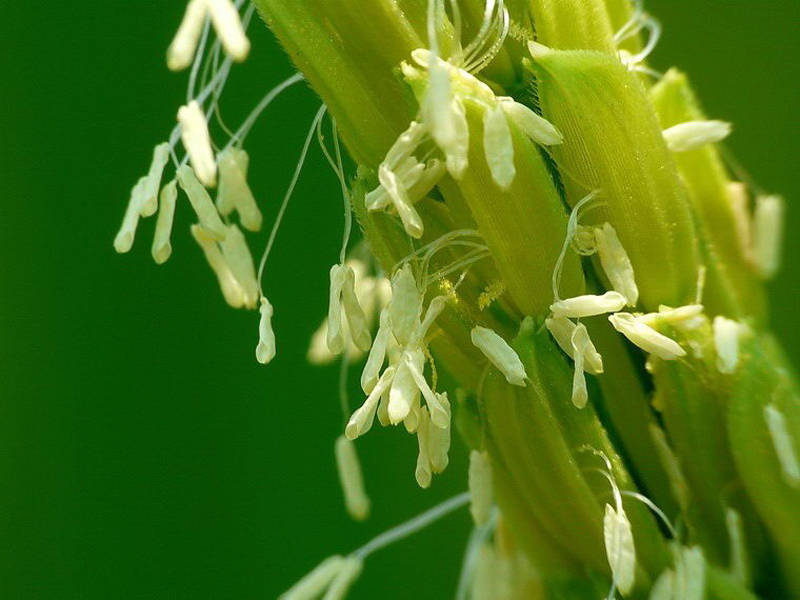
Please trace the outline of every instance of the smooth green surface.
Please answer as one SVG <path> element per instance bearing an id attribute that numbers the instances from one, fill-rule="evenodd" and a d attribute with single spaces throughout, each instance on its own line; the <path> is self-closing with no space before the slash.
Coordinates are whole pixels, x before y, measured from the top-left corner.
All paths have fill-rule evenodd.
<path id="1" fill-rule="evenodd" d="M 352 525 L 342 509 L 331 449 L 340 427 L 335 368 L 315 369 L 304 364 L 306 342 L 326 307 L 327 268 L 336 260 L 342 223 L 337 184 L 315 150 L 286 219 L 265 283 L 276 312 L 279 357 L 268 369 L 253 360 L 258 315 L 228 310 L 188 231 L 190 212 L 184 201 L 179 208 L 173 258 L 156 268 L 149 255 L 153 222 L 145 222 L 131 256 L 116 256 L 111 245 L 131 186 L 146 169 L 153 146 L 167 134 L 184 93 L 185 76 L 167 73 L 162 56 L 182 12 L 182 2 L 141 1 L 14 3 L 4 8 L 0 34 L 0 337 L 0 597 L 27 599 L 163 598 L 224 599 L 273 598 L 326 555 L 354 548 L 375 533 L 466 487 L 465 463 L 460 452 L 430 491 L 420 491 L 413 482 L 414 439 L 402 432 L 376 429 L 359 444 L 374 505 L 373 518 L 366 525 Z M 763 186 L 786 195 L 790 203 L 785 268 L 771 288 L 773 321 L 795 364 L 800 363 L 800 319 L 796 307 L 800 218 L 793 202 L 800 194 L 796 173 L 798 76 L 795 1 L 651 0 L 648 7 L 663 20 L 666 32 L 653 61 L 657 67 L 679 66 L 689 73 L 709 116 L 735 122 L 730 146 Z M 370 560 L 352 598 L 447 598 L 454 587 L 468 524 L 466 511 Z M 271 222 L 318 102 L 299 86 L 278 101 L 250 138 L 252 184 Z M 252 27 L 253 52 L 246 65 L 235 67 L 223 107 L 233 124 L 291 67 L 258 22 Z"/>

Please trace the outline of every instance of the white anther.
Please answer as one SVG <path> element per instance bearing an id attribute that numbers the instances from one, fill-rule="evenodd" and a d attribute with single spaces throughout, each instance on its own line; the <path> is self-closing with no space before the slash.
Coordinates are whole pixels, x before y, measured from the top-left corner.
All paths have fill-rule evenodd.
<path id="1" fill-rule="evenodd" d="M 355 521 L 364 521 L 369 515 L 371 503 L 366 493 L 360 463 L 353 442 L 343 436 L 339 436 L 335 443 L 335 455 L 338 473 L 344 497 L 345 505 L 348 513 Z"/>
<path id="2" fill-rule="evenodd" d="M 387 347 L 391 333 L 388 310 L 384 309 L 380 313 L 378 330 L 369 352 L 361 377 L 361 386 L 364 393 L 370 394 L 379 380 L 379 376 L 380 370 L 385 360 Z"/>
<path id="3" fill-rule="evenodd" d="M 447 415 L 447 426 L 443 428 L 434 426 L 429 428 L 428 434 L 430 463 L 433 473 L 442 473 L 447 467 L 449 463 L 449 451 L 451 439 L 451 433 L 450 416 L 451 412 L 450 405 L 446 392 L 437 395 L 438 402 L 443 408 Z"/>
<path id="4" fill-rule="evenodd" d="M 769 404 L 764 407 L 763 412 L 776 455 L 778 459 L 784 479 L 791 486 L 795 488 L 800 487 L 800 463 L 796 454 L 795 443 L 792 437 L 784 415 L 776 406 Z"/>
<path id="5" fill-rule="evenodd" d="M 631 342 L 645 351 L 664 360 L 671 360 L 686 355 L 685 350 L 674 340 L 658 332 L 629 313 L 617 313 L 609 316 L 609 320 L 617 331 L 621 333 Z"/>
<path id="6" fill-rule="evenodd" d="M 226 228 L 226 235 L 220 244 L 223 255 L 233 274 L 243 291 L 243 307 L 251 309 L 256 308 L 259 300 L 260 293 L 253 259 L 244 236 L 234 223 Z"/>
<path id="7" fill-rule="evenodd" d="M 314 569 L 306 575 L 291 588 L 280 596 L 278 600 L 315 600 L 326 590 L 333 580 L 343 569 L 346 559 L 338 555 L 327 558 Z"/>
<path id="8" fill-rule="evenodd" d="M 582 323 L 578 323 L 572 332 L 571 339 L 571 345 L 573 350 L 574 362 L 574 368 L 572 394 L 572 402 L 576 408 L 581 409 L 585 406 L 588 400 L 588 392 L 584 372 L 584 360 L 588 349 L 593 346 L 586 328 Z"/>
<path id="9" fill-rule="evenodd" d="M 330 351 L 334 354 L 338 354 L 343 351 L 345 342 L 343 328 L 343 312 L 341 300 L 342 290 L 347 277 L 348 268 L 343 265 L 332 265 L 330 272 L 330 284 L 327 337 L 327 344 Z"/>
<path id="10" fill-rule="evenodd" d="M 240 62 L 246 59 L 250 49 L 250 43 L 246 35 L 237 9 L 231 0 L 205 0 L 211 19 L 220 41 L 227 54 L 233 59 Z"/>
<path id="11" fill-rule="evenodd" d="M 178 112 L 177 118 L 181 128 L 181 138 L 197 177 L 205 187 L 214 187 L 216 183 L 216 166 L 206 119 L 197 101 L 192 100 L 189 104 L 181 107 Z"/>
<path id="12" fill-rule="evenodd" d="M 172 249 L 170 238 L 173 224 L 177 195 L 177 181 L 173 179 L 163 187 L 160 193 L 159 206 L 159 213 L 157 218 L 151 253 L 155 262 L 159 264 L 165 263 L 171 255 Z"/>
<path id="13" fill-rule="evenodd" d="M 361 351 L 369 351 L 372 342 L 366 316 L 357 297 L 355 290 L 355 273 L 351 267 L 345 266 L 345 280 L 341 290 L 341 305 L 346 316 L 350 334 L 353 342 Z"/>
<path id="14" fill-rule="evenodd" d="M 498 99 L 503 110 L 511 121 L 528 137 L 537 144 L 548 146 L 561 144 L 563 141 L 563 136 L 557 128 L 551 123 L 526 106 L 508 97 L 500 97 Z"/>
<path id="15" fill-rule="evenodd" d="M 563 317 L 551 317 L 546 319 L 545 324 L 548 330 L 560 347 L 569 357 L 574 359 L 574 352 L 572 344 L 572 339 L 573 333 L 576 328 L 576 324 L 569 320 Z M 603 366 L 602 357 L 597 351 L 590 338 L 583 352 L 584 363 L 583 367 L 585 371 L 594 374 L 599 374 L 603 373 Z"/>
<path id="16" fill-rule="evenodd" d="M 613 226 L 609 223 L 605 223 L 601 226 L 594 229 L 597 252 L 602 266 L 614 290 L 623 295 L 627 300 L 628 306 L 635 306 L 638 301 L 639 292 L 635 279 L 633 267 L 628 255 L 621 243 Z"/>
<path id="17" fill-rule="evenodd" d="M 616 312 L 622 309 L 627 303 L 627 298 L 618 292 L 614 291 L 610 291 L 600 295 L 583 295 L 557 301 L 549 307 L 554 316 L 559 316 L 569 318 L 575 318 L 588 317 L 608 313 Z"/>
<path id="18" fill-rule="evenodd" d="M 623 596 L 627 595 L 633 587 L 635 576 L 635 568 L 636 562 L 634 542 L 631 525 L 621 505 L 615 510 L 610 504 L 606 504 L 603 524 L 605 548 L 608 562 L 611 569 L 614 584 Z"/>
<path id="19" fill-rule="evenodd" d="M 412 156 L 408 156 L 399 163 L 397 167 L 392 168 L 388 160 L 384 160 L 380 168 L 391 171 L 391 175 L 384 174 L 384 178 L 394 176 L 390 183 L 395 184 L 405 191 L 409 203 L 414 203 L 408 190 L 417 183 L 425 170 L 425 165 Z M 382 184 L 365 195 L 365 205 L 368 211 L 373 211 L 382 210 L 394 205 L 393 198 Z M 401 200 L 404 200 L 402 196 L 401 191 Z"/>
<path id="20" fill-rule="evenodd" d="M 241 308 L 244 303 L 244 292 L 219 248 L 214 236 L 204 227 L 200 225 L 192 225 L 191 232 L 194 238 L 203 251 L 208 262 L 217 277 L 223 295 L 227 303 L 234 308 Z"/>
<path id="21" fill-rule="evenodd" d="M 749 264 L 754 264 L 753 233 L 753 226 L 751 214 L 749 208 L 749 198 L 746 184 L 739 182 L 729 182 L 727 185 L 727 193 L 733 217 L 741 254 Z"/>
<path id="22" fill-rule="evenodd" d="M 470 494 L 470 511 L 476 525 L 480 526 L 488 522 L 493 501 L 493 489 L 491 464 L 487 453 L 473 450 L 470 453 L 470 459 L 468 477 L 468 482 Z"/>
<path id="23" fill-rule="evenodd" d="M 411 201 L 406 190 L 398 179 L 396 174 L 383 163 L 379 168 L 379 179 L 381 186 L 385 189 L 391 200 L 403 224 L 405 230 L 408 235 L 416 239 L 422 236 L 424 229 L 422 221 Z"/>
<path id="24" fill-rule="evenodd" d="M 219 154 L 219 188 L 217 198 L 217 208 L 222 216 L 227 216 L 235 209 L 239 214 L 242 226 L 251 231 L 257 232 L 261 229 L 263 218 L 258 206 L 246 179 L 249 159 L 245 150 L 234 148 L 228 148 Z"/>
<path id="25" fill-rule="evenodd" d="M 773 195 L 756 197 L 753 221 L 753 237 L 754 259 L 757 271 L 763 278 L 768 279 L 775 275 L 779 268 L 783 241 L 785 204 L 782 197 Z"/>
<path id="26" fill-rule="evenodd" d="M 260 300 L 260 308 L 259 339 L 256 350 L 256 357 L 258 362 L 262 364 L 268 364 L 275 357 L 276 351 L 276 344 L 275 337 L 272 325 L 273 308 L 267 298 L 262 296 Z"/>
<path id="27" fill-rule="evenodd" d="M 429 412 L 431 421 L 434 426 L 440 429 L 448 428 L 450 422 L 450 415 L 448 410 L 443 406 L 439 400 L 439 396 L 433 392 L 425 379 L 420 365 L 424 365 L 424 355 L 421 350 L 415 350 L 404 353 L 404 360 L 410 373 L 417 387 L 425 399 Z"/>
<path id="28" fill-rule="evenodd" d="M 509 188 L 516 174 L 514 162 L 514 151 L 513 140 L 506 115 L 500 104 L 485 111 L 483 123 L 483 139 L 485 158 L 493 179 L 501 189 L 505 190 Z"/>
<path id="29" fill-rule="evenodd" d="M 179 28 L 167 52 L 167 64 L 169 69 L 175 71 L 185 69 L 191 64 L 196 51 L 206 15 L 206 0 L 190 0 L 188 4 Z"/>
<path id="30" fill-rule="evenodd" d="M 153 157 L 142 191 L 142 204 L 140 208 L 140 213 L 142 217 L 149 217 L 156 213 L 158 209 L 158 198 L 161 180 L 164 169 L 169 159 L 170 144 L 165 142 L 156 146 L 154 150 Z"/>
<path id="31" fill-rule="evenodd" d="M 640 315 L 636 317 L 638 321 L 652 327 L 663 324 L 682 327 L 692 322 L 703 314 L 704 306 L 700 304 L 691 304 L 673 308 L 663 305 L 659 305 L 659 312 Z"/>
<path id="32" fill-rule="evenodd" d="M 211 234 L 215 240 L 220 241 L 224 239 L 227 231 L 208 193 L 196 176 L 192 168 L 187 165 L 182 165 L 177 171 L 177 178 L 181 187 L 185 192 L 203 228 Z"/>
<path id="33" fill-rule="evenodd" d="M 420 351 L 410 352 L 408 357 L 404 356 L 397 368 L 389 394 L 388 415 L 390 421 L 394 426 L 407 418 L 413 407 L 419 404 L 420 391 L 410 367 L 415 365 L 418 371 L 422 371 L 424 364 L 424 354 Z"/>
<path id="34" fill-rule="evenodd" d="M 690 151 L 711 143 L 716 143 L 728 137 L 732 129 L 731 124 L 723 121 L 710 120 L 706 121 L 689 121 L 675 125 L 663 131 L 663 136 L 670 151 L 677 152 Z"/>
<path id="35" fill-rule="evenodd" d="M 430 329 L 435 321 L 443 311 L 447 304 L 448 296 L 441 295 L 432 299 L 429 304 L 428 308 L 423 319 L 414 332 L 410 341 L 410 346 L 417 346 L 423 344 Z"/>
<path id="36" fill-rule="evenodd" d="M 527 376 L 523 365 L 518 355 L 504 339 L 491 329 L 477 325 L 471 331 L 471 341 L 505 377 L 508 382 L 514 385 L 525 387 Z"/>
<path id="37" fill-rule="evenodd" d="M 369 431 L 373 424 L 377 408 L 382 397 L 387 390 L 389 390 L 394 378 L 396 368 L 391 366 L 386 369 L 370 392 L 367 398 L 360 408 L 353 413 L 348 421 L 345 430 L 345 435 L 348 439 L 353 440 Z"/>
<path id="38" fill-rule="evenodd" d="M 133 244 L 140 216 L 141 208 L 141 201 L 146 178 L 142 176 L 132 190 L 131 195 L 122 222 L 121 227 L 116 236 L 113 244 L 117 253 L 125 253 L 129 252 Z"/>
<path id="39" fill-rule="evenodd" d="M 419 486 L 424 489 L 429 487 L 431 483 L 432 473 L 429 445 L 429 431 L 431 424 L 426 407 L 421 407 L 419 414 L 419 422 L 416 431 L 419 449 L 415 473 L 415 477 Z"/>
<path id="40" fill-rule="evenodd" d="M 730 374 L 734 372 L 739 361 L 739 344 L 740 336 L 745 332 L 745 326 L 735 321 L 721 316 L 716 316 L 713 321 L 713 333 L 714 341 L 717 357 L 717 368 L 721 373 Z"/>
<path id="41" fill-rule="evenodd" d="M 407 263 L 395 274 L 391 281 L 392 293 L 392 298 L 388 308 L 390 325 L 395 338 L 400 345 L 406 345 L 413 335 L 419 321 L 422 299 L 411 266 Z"/>

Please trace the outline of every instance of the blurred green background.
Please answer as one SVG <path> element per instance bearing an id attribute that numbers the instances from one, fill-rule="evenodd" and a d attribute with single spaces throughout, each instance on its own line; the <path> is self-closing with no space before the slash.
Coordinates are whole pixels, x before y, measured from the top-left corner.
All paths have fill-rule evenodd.
<path id="1" fill-rule="evenodd" d="M 163 268 L 153 265 L 149 252 L 152 223 L 146 221 L 131 255 L 117 257 L 111 246 L 131 186 L 147 167 L 153 145 L 165 137 L 184 94 L 185 77 L 168 73 L 162 56 L 183 10 L 183 2 L 134 0 L 4 3 L 0 34 L 0 538 L 0 595 L 4 598 L 159 598 L 226 599 L 273 598 L 326 555 L 355 548 L 374 534 L 465 487 L 465 463 L 461 451 L 430 491 L 420 491 L 413 481 L 414 438 L 380 428 L 358 444 L 375 510 L 367 524 L 352 524 L 344 514 L 332 459 L 332 443 L 341 425 L 336 392 L 337 368 L 309 368 L 304 358 L 308 338 L 326 309 L 327 268 L 336 260 L 341 229 L 340 199 L 334 178 L 314 150 L 267 270 L 266 289 L 276 309 L 279 356 L 268 369 L 253 360 L 258 315 L 228 310 L 187 230 L 188 208 L 179 208 L 173 258 Z M 663 69 L 675 63 L 689 71 L 710 115 L 736 123 L 730 146 L 763 186 L 785 194 L 790 202 L 785 269 L 771 287 L 775 328 L 798 364 L 800 316 L 796 308 L 800 216 L 791 201 L 798 196 L 798 0 L 650 0 L 648 6 L 663 21 L 665 33 L 652 62 Z M 469 523 L 465 510 L 370 560 L 352 598 L 445 598 L 452 595 Z M 249 138 L 252 183 L 270 218 L 277 208 L 318 100 L 299 85 L 274 104 Z M 291 72 L 289 64 L 260 21 L 251 28 L 253 52 L 246 65 L 235 67 L 222 108 L 235 124 L 264 92 Z"/>

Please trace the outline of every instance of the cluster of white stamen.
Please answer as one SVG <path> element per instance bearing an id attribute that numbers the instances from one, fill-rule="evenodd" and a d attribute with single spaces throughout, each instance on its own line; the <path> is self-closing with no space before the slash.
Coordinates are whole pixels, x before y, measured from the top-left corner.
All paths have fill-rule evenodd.
<path id="1" fill-rule="evenodd" d="M 378 313 L 387 305 L 391 296 L 391 289 L 389 281 L 385 277 L 369 274 L 367 262 L 356 258 L 348 258 L 343 265 L 353 271 L 355 297 L 365 317 L 367 327 L 371 329 Z M 332 352 L 328 344 L 329 319 L 327 315 L 312 336 L 307 355 L 309 362 L 316 365 L 330 364 L 341 352 Z M 365 350 L 355 344 L 353 336 L 350 332 L 347 318 L 340 319 L 341 329 L 341 335 L 344 339 L 344 348 L 348 362 L 353 362 L 364 356 Z M 379 344 L 379 340 L 375 339 L 372 346 Z"/>
<path id="2" fill-rule="evenodd" d="M 684 152 L 694 150 L 709 144 L 720 142 L 729 136 L 732 130 L 731 123 L 715 120 L 705 120 L 703 121 L 689 121 L 677 124 L 663 131 L 662 134 L 669 150 L 673 152 Z"/>
<path id="3" fill-rule="evenodd" d="M 408 235 L 417 239 L 423 235 L 423 222 L 413 205 L 426 196 L 447 170 L 455 179 L 460 179 L 468 165 L 470 134 L 465 105 L 466 100 L 480 106 L 483 112 L 483 144 L 486 161 L 493 179 L 501 189 L 508 189 L 515 177 L 514 149 L 511 124 L 518 128 L 535 143 L 546 145 L 560 144 L 564 139 L 554 126 L 526 106 L 508 97 L 497 97 L 490 88 L 476 77 L 477 73 L 492 60 L 501 47 L 508 30 L 508 15 L 502 0 L 488 0 L 485 5 L 484 21 L 475 39 L 465 48 L 461 48 L 456 35 L 456 48 L 447 61 L 439 55 L 437 34 L 441 20 L 446 17 L 443 5 L 439 2 L 429 2 L 428 25 L 431 49 L 418 48 L 411 53 L 411 62 L 400 65 L 404 75 L 411 84 L 425 84 L 418 117 L 395 142 L 378 169 L 379 187 L 367 194 L 366 205 L 369 210 L 391 210 L 398 214 Z M 431 141 L 444 156 L 444 161 L 431 156 Z M 418 151 L 426 157 L 421 161 L 414 156 Z M 455 27 L 459 25 L 458 17 L 454 15 Z"/>
<path id="4" fill-rule="evenodd" d="M 345 437 L 352 440 L 370 430 L 376 414 L 382 425 L 396 425 L 402 422 L 410 433 L 417 433 L 419 452 L 415 477 L 421 487 L 429 487 L 432 473 L 442 472 L 447 467 L 450 442 L 450 404 L 446 393 L 437 393 L 428 383 L 424 375 L 425 362 L 428 355 L 426 338 L 436 319 L 446 307 L 447 299 L 444 295 L 432 299 L 423 318 L 422 311 L 423 294 L 410 266 L 407 262 L 394 276 L 391 283 L 392 294 L 390 302 L 381 312 L 379 326 L 361 377 L 362 388 L 367 397 L 364 403 L 351 416 L 345 429 Z M 332 280 L 332 287 L 339 284 Z M 331 320 L 329 314 L 329 333 Z"/>
<path id="5" fill-rule="evenodd" d="M 181 70 L 187 68 L 193 61 L 206 19 L 210 18 L 216 32 L 227 54 L 235 60 L 242 61 L 247 57 L 250 47 L 237 7 L 231 0 L 190 0 L 188 4 L 181 24 L 167 52 L 167 65 L 172 70 Z"/>

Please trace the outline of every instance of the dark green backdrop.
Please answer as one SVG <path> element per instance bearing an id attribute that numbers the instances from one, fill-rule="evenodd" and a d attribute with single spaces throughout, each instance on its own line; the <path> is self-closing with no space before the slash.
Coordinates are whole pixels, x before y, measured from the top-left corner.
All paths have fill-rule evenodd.
<path id="1" fill-rule="evenodd" d="M 464 459 L 457 451 L 450 469 L 425 493 L 413 484 L 414 440 L 396 431 L 376 431 L 359 445 L 375 510 L 367 525 L 352 525 L 343 513 L 330 450 L 340 427 L 335 368 L 315 369 L 304 364 L 306 342 L 326 307 L 327 267 L 336 259 L 342 217 L 335 182 L 314 151 L 274 253 L 266 285 L 275 309 L 280 355 L 269 369 L 253 360 L 257 316 L 228 310 L 186 230 L 188 210 L 180 208 L 174 256 L 165 267 L 155 267 L 149 258 L 150 222 L 130 256 L 115 256 L 111 246 L 131 185 L 147 166 L 152 146 L 166 135 L 183 95 L 184 77 L 167 73 L 162 56 L 181 14 L 183 2 L 70 0 L 59 2 L 4 2 L 0 27 L 0 434 L 0 597 L 17 599 L 128 598 L 233 599 L 272 598 L 325 555 L 354 548 L 376 532 L 465 487 Z M 650 9 L 662 18 L 666 33 L 653 62 L 663 68 L 675 63 L 690 71 L 711 115 L 735 122 L 731 146 L 764 186 L 797 198 L 797 0 L 650 0 Z M 369 561 L 353 598 L 446 598 L 452 591 L 469 520 L 461 513 Z M 299 86 L 279 101 L 250 137 L 252 184 L 273 215 L 318 100 Z M 224 107 L 232 122 L 291 68 L 264 28 L 256 22 L 251 60 L 234 70 Z M 799 215 L 791 206 L 785 270 L 772 287 L 774 323 L 796 361 L 800 324 L 796 297 Z"/>

